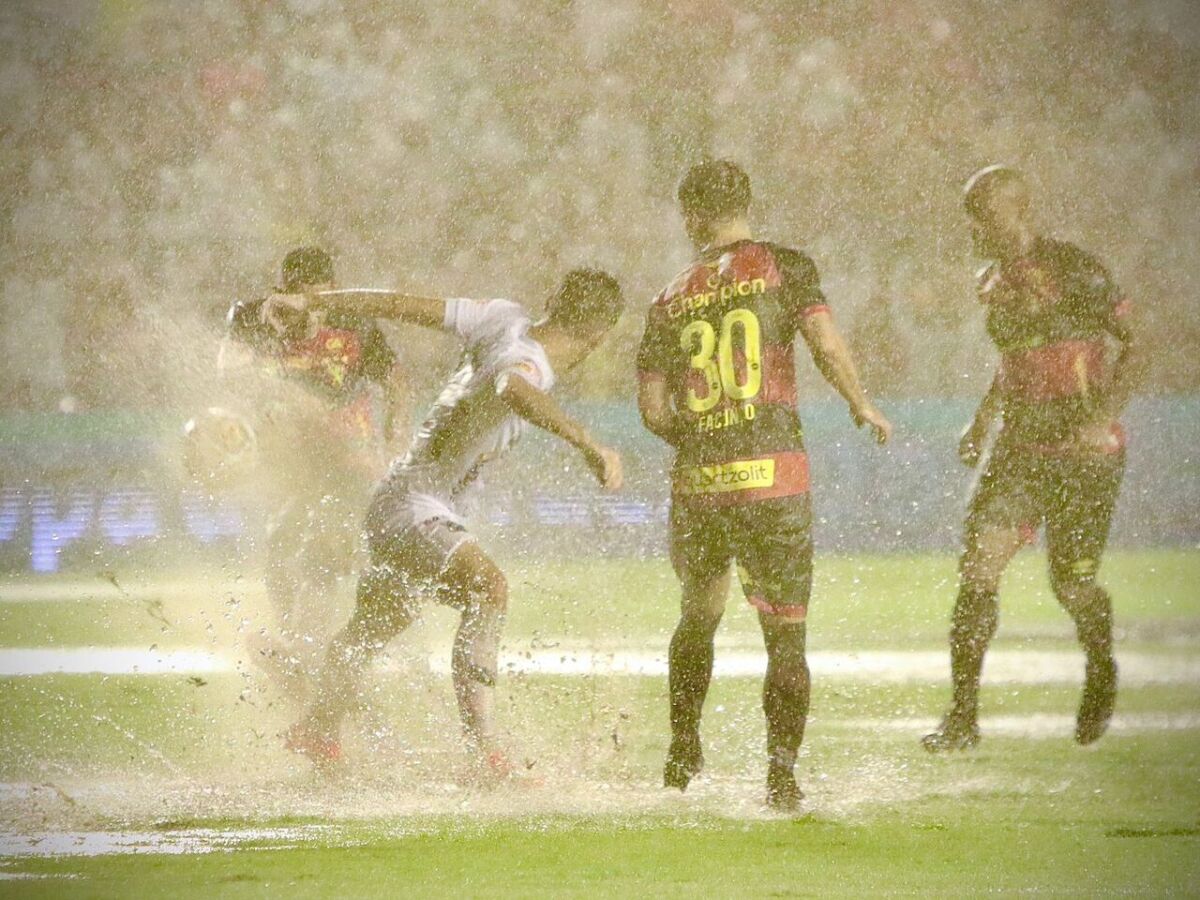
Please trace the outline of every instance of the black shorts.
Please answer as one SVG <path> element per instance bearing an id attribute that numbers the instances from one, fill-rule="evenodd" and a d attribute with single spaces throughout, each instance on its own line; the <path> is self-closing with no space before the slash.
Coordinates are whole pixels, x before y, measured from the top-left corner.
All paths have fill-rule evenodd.
<path id="1" fill-rule="evenodd" d="M 966 526 L 968 536 L 997 528 L 1022 530 L 1031 541 L 1038 527 L 1045 524 L 1052 571 L 1056 575 L 1090 579 L 1095 573 L 1107 541 L 1125 467 L 1125 452 L 1064 455 L 1053 455 L 999 446 L 989 459 L 971 500 Z"/>
<path id="2" fill-rule="evenodd" d="M 672 563 L 680 578 L 707 581 L 724 574 L 733 560 L 737 562 L 740 582 L 748 602 L 761 612 L 794 621 L 803 621 L 807 614 L 812 584 L 811 500 L 808 493 L 788 497 L 763 500 L 737 506 L 710 507 L 677 499 L 672 502 L 670 525 Z"/>

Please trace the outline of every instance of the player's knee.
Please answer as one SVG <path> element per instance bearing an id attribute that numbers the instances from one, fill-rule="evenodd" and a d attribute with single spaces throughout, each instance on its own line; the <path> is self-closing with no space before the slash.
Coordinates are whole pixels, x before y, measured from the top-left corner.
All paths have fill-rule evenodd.
<path id="1" fill-rule="evenodd" d="M 705 603 L 685 604 L 682 608 L 678 631 L 692 638 L 700 640 L 712 640 L 723 616 L 723 609 L 715 609 L 712 605 Z"/>
<path id="2" fill-rule="evenodd" d="M 1050 578 L 1053 591 L 1061 603 L 1068 606 L 1090 602 L 1097 593 L 1103 593 L 1095 582 L 1098 566 L 1096 561 L 1091 559 L 1079 559 L 1068 561 L 1054 561 L 1050 568 Z"/>
<path id="3" fill-rule="evenodd" d="M 508 604 L 509 590 L 507 580 L 501 571 L 494 567 L 486 571 L 479 573 L 472 581 L 470 588 L 471 602 L 492 612 L 502 614 L 506 612 Z"/>
<path id="4" fill-rule="evenodd" d="M 960 581 L 965 588 L 973 592 L 997 592 L 1004 567 L 1004 561 L 999 560 L 976 548 L 971 548 L 962 554 L 959 564 Z"/>

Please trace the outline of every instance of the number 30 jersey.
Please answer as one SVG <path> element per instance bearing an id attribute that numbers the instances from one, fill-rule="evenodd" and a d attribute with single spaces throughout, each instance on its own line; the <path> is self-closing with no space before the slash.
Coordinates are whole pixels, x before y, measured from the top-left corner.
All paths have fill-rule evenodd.
<path id="1" fill-rule="evenodd" d="M 814 262 L 803 253 L 767 242 L 745 240 L 709 250 L 673 280 L 652 304 L 638 355 L 639 381 L 664 381 L 681 424 L 671 487 L 676 501 L 713 505 L 733 505 L 804 493 L 808 488 L 808 471 L 798 410 L 793 345 L 801 318 L 828 310 Z"/>

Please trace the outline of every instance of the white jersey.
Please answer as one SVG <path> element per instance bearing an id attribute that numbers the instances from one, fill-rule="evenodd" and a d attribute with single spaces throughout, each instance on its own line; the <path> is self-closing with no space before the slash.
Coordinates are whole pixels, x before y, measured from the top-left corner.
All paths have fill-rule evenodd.
<path id="1" fill-rule="evenodd" d="M 511 412 L 500 396 L 510 377 L 521 377 L 540 390 L 550 390 L 556 379 L 543 347 L 529 336 L 530 318 L 522 306 L 505 299 L 483 300 L 455 299 L 447 301 L 443 327 L 458 334 L 464 341 L 463 361 L 446 384 L 416 434 L 408 451 L 393 463 L 380 493 L 390 494 L 390 525 L 402 527 L 432 518 L 443 518 L 462 523 L 455 501 L 476 478 L 482 466 L 506 452 L 522 434 L 527 423 Z"/>

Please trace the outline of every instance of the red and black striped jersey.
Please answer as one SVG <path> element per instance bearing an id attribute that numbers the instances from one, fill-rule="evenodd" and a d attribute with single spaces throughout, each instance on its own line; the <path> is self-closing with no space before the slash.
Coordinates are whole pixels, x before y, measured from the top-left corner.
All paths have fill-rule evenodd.
<path id="1" fill-rule="evenodd" d="M 317 327 L 309 329 L 304 319 L 282 334 L 260 320 L 260 309 L 265 300 L 259 299 L 237 302 L 228 311 L 226 319 L 229 337 L 249 346 L 266 366 L 277 373 L 297 380 L 335 405 L 352 404 L 358 399 L 366 382 L 386 383 L 397 358 L 375 320 L 348 313 L 327 314 Z"/>
<path id="2" fill-rule="evenodd" d="M 1070 243 L 1040 238 L 1026 256 L 1004 265 L 993 263 L 979 272 L 978 295 L 987 308 L 987 331 L 1001 355 L 998 377 L 1004 412 L 1003 440 L 1033 447 L 1054 447 L 1071 440 L 1091 415 L 1111 373 L 1106 336 L 1124 336 L 1127 326 L 1123 320 L 1131 307 L 1102 265 L 1091 255 Z"/>
<path id="3" fill-rule="evenodd" d="M 804 253 L 767 242 L 744 240 L 709 250 L 674 279 L 652 304 L 637 358 L 639 380 L 664 381 L 676 412 L 686 426 L 676 448 L 674 492 L 721 504 L 736 504 L 807 491 L 808 475 L 797 402 L 794 339 L 802 317 L 828 310 L 814 262 Z"/>

